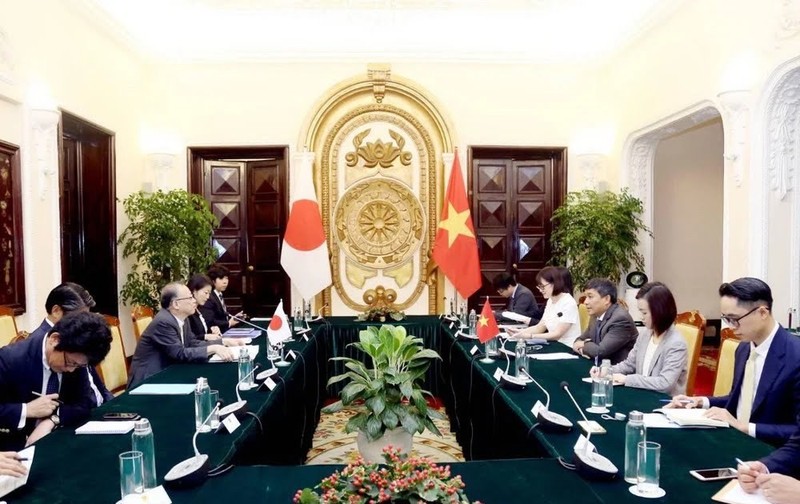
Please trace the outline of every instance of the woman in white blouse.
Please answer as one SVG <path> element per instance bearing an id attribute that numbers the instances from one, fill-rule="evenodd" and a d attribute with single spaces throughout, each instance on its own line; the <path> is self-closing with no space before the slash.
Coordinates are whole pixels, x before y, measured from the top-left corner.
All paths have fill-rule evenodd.
<path id="1" fill-rule="evenodd" d="M 521 330 L 508 329 L 509 334 L 516 338 L 529 338 L 533 337 L 562 343 L 571 348 L 573 343 L 581 333 L 577 303 L 571 294 L 572 286 L 572 277 L 566 268 L 547 266 L 536 275 L 537 287 L 547 301 L 542 318 L 537 325 Z"/>
<path id="2" fill-rule="evenodd" d="M 675 300 L 669 289 L 662 282 L 652 282 L 644 285 L 637 294 L 637 304 L 645 326 L 649 330 L 639 336 L 627 359 L 611 367 L 614 382 L 626 386 L 654 390 L 672 395 L 683 394 L 686 390 L 688 353 L 687 345 L 683 337 L 674 325 L 677 312 Z M 596 368 L 592 368 L 591 375 L 596 376 L 600 370 Z"/>

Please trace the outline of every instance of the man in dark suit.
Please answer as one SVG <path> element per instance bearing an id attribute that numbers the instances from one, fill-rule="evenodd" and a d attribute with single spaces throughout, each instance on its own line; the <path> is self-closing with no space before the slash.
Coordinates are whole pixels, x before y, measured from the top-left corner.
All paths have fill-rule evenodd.
<path id="1" fill-rule="evenodd" d="M 216 326 L 223 333 L 232 327 L 238 324 L 237 320 L 229 315 L 223 295 L 229 284 L 229 270 L 225 266 L 219 265 L 212 265 L 207 272 L 207 276 L 211 279 L 213 289 L 206 303 L 197 308 L 202 315 L 210 328 Z M 235 317 L 241 318 L 245 316 L 244 312 L 238 312 Z"/>
<path id="2" fill-rule="evenodd" d="M 742 341 L 736 349 L 733 381 L 730 393 L 719 397 L 696 397 L 676 396 L 670 407 L 698 407 L 709 408 L 705 416 L 726 422 L 743 432 L 777 446 L 782 445 L 793 435 L 797 427 L 796 420 L 800 414 L 800 339 L 790 335 L 774 318 L 771 312 L 773 300 L 770 287 L 760 279 L 746 277 L 721 285 L 719 290 L 722 318 Z"/>
<path id="3" fill-rule="evenodd" d="M 109 328 L 101 315 L 83 312 L 72 314 L 61 319 L 48 334 L 28 338 L 20 342 L 0 348 L 0 450 L 18 449 L 39 439 L 60 425 L 77 426 L 88 418 L 90 409 L 94 406 L 94 398 L 84 368 L 100 363 L 109 352 L 112 339 Z"/>
<path id="4" fill-rule="evenodd" d="M 89 311 L 96 304 L 91 295 L 87 290 L 78 284 L 71 282 L 66 282 L 51 290 L 46 300 L 45 305 L 47 315 L 38 328 L 31 332 L 29 337 L 43 336 L 49 332 L 54 325 L 66 315 L 75 312 Z M 95 400 L 95 406 L 99 405 L 114 398 L 101 379 L 93 366 L 88 366 L 86 370 Z"/>
<path id="5" fill-rule="evenodd" d="M 598 360 L 611 359 L 611 364 L 615 364 L 625 360 L 632 349 L 638 337 L 638 332 L 632 318 L 626 309 L 617 303 L 617 290 L 615 285 L 606 279 L 595 278 L 588 282 L 585 289 L 585 299 L 584 303 L 591 318 L 587 330 L 573 343 L 573 349 L 581 355 Z"/>
<path id="6" fill-rule="evenodd" d="M 751 461 L 738 467 L 739 481 L 743 489 L 750 493 L 760 489 L 769 502 L 785 502 L 781 497 L 792 495 L 800 499 L 800 480 L 795 478 L 800 478 L 800 417 L 797 417 L 798 428 L 789 440 L 781 447 L 759 461 Z"/>
<path id="7" fill-rule="evenodd" d="M 532 291 L 523 285 L 517 283 L 513 276 L 508 273 L 502 273 L 493 278 L 493 285 L 498 294 L 508 299 L 508 311 L 530 318 L 529 325 L 536 325 L 542 317 L 543 309 L 540 309 Z M 497 314 L 497 319 L 502 322 L 511 323 L 520 323 L 517 321 L 502 317 L 502 314 Z"/>
<path id="8" fill-rule="evenodd" d="M 220 344 L 201 345 L 190 332 L 186 318 L 196 311 L 197 303 L 186 285 L 176 282 L 165 286 L 161 293 L 161 309 L 144 331 L 138 343 L 133 357 L 129 378 L 128 389 L 134 388 L 147 378 L 174 363 L 189 362 L 206 362 L 209 356 L 216 354 L 226 361 L 234 360 L 232 350 Z"/>

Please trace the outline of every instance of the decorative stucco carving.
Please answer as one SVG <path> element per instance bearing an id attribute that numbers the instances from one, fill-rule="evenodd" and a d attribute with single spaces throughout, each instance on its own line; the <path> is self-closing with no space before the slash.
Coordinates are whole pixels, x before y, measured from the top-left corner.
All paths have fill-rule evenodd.
<path id="1" fill-rule="evenodd" d="M 795 164 L 797 160 L 798 138 L 798 113 L 800 113 L 800 69 L 796 69 L 786 74 L 776 87 L 769 99 L 766 111 L 766 143 L 764 152 L 769 174 L 770 187 L 780 200 L 784 199 L 789 191 L 793 189 L 795 176 Z"/>

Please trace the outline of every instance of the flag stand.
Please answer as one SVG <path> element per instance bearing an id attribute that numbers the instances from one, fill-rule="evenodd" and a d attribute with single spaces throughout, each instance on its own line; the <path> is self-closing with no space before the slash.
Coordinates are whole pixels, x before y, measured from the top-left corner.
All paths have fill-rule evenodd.
<path id="1" fill-rule="evenodd" d="M 282 342 L 277 345 L 280 349 L 280 360 L 274 363 L 276 366 L 281 367 L 285 367 L 290 365 L 290 362 L 286 361 L 285 358 L 285 346 L 283 342 Z"/>

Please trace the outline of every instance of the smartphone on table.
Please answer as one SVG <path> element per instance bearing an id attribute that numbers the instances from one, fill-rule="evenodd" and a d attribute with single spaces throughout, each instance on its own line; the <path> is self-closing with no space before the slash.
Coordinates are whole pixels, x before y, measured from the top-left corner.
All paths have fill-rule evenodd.
<path id="1" fill-rule="evenodd" d="M 737 470 L 729 467 L 727 468 L 719 468 L 707 469 L 691 470 L 690 474 L 697 479 L 703 481 L 715 481 L 720 480 L 733 479 L 737 477 Z"/>
<path id="2" fill-rule="evenodd" d="M 135 413 L 115 412 L 108 412 L 103 415 L 103 420 L 118 421 L 128 421 L 140 419 L 140 415 Z"/>

